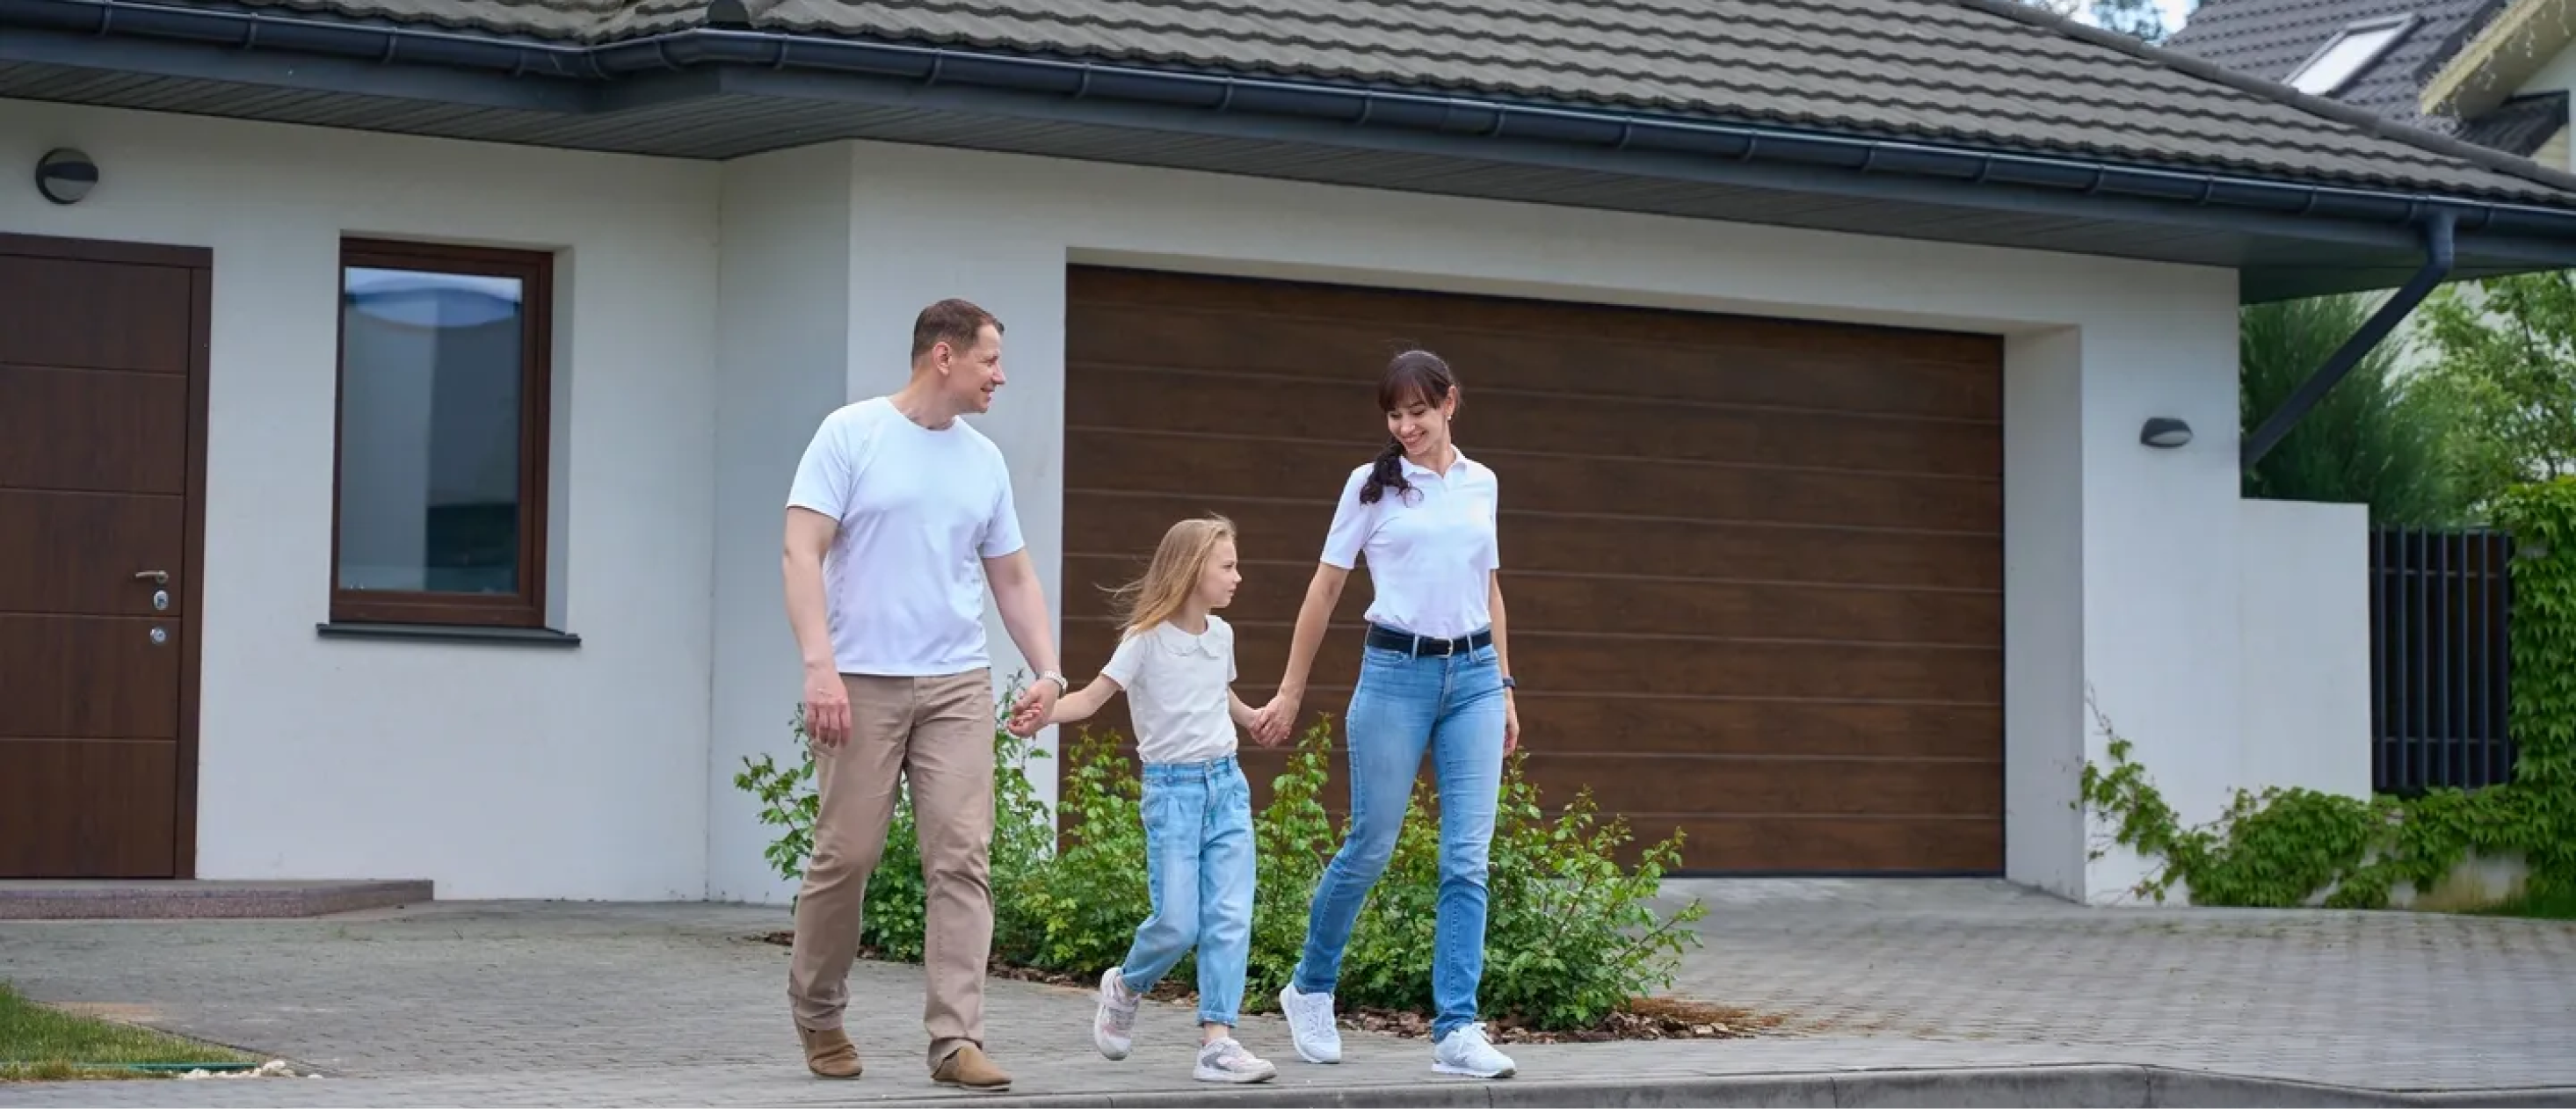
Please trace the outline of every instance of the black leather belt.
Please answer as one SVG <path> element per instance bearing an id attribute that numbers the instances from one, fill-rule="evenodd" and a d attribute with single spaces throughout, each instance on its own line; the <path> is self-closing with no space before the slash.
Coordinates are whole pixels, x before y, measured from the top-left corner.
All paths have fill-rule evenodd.
<path id="1" fill-rule="evenodd" d="M 1372 624 L 1367 633 L 1366 644 L 1371 647 L 1403 652 L 1414 657 L 1442 657 L 1469 652 L 1491 644 L 1491 631 L 1479 631 L 1464 637 L 1446 639 L 1416 635 Z"/>

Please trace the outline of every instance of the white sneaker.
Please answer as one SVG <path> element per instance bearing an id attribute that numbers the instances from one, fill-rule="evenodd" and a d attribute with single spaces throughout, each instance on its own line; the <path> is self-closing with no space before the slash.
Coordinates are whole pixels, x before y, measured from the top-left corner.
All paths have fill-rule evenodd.
<path id="1" fill-rule="evenodd" d="M 1438 1073 L 1484 1078 L 1512 1077 L 1516 1069 L 1513 1060 L 1499 1052 L 1490 1042 L 1481 1021 L 1456 1028 L 1435 1046 L 1433 1068 Z"/>
<path id="2" fill-rule="evenodd" d="M 1253 1055 L 1230 1036 L 1203 1045 L 1198 1053 L 1193 1075 L 1196 1080 L 1225 1083 L 1255 1083 L 1269 1080 L 1277 1074 L 1274 1065 Z"/>
<path id="3" fill-rule="evenodd" d="M 1132 1047 L 1132 1035 L 1139 999 L 1126 989 L 1120 968 L 1112 967 L 1102 974 L 1099 987 L 1099 999 L 1092 1031 L 1095 1045 L 1104 1056 L 1112 1060 L 1121 1060 L 1128 1055 Z"/>
<path id="4" fill-rule="evenodd" d="M 1321 1064 L 1334 1064 L 1340 1062 L 1341 1044 L 1334 1016 L 1332 994 L 1301 994 L 1292 982 L 1283 986 L 1279 998 L 1283 1012 L 1289 1022 L 1295 1051 L 1305 1062 Z"/>

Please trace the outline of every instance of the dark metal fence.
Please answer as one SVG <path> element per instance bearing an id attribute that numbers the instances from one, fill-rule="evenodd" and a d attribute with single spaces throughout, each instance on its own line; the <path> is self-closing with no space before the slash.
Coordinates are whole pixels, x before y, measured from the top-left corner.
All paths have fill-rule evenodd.
<path id="1" fill-rule="evenodd" d="M 2371 537 L 2374 789 L 2407 796 L 2438 787 L 2480 788 L 2510 780 L 2517 755 L 2508 735 L 2511 536 L 2492 530 L 2434 531 L 2380 527 Z"/>

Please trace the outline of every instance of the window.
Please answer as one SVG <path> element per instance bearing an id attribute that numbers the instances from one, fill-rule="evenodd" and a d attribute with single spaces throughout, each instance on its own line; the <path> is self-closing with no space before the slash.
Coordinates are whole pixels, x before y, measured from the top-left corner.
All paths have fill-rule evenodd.
<path id="1" fill-rule="evenodd" d="M 2413 15 L 2391 17 L 2357 22 L 2347 26 L 2287 78 L 2286 83 L 2302 92 L 2319 96 L 2330 96 L 2383 55 L 2414 23 Z"/>
<path id="2" fill-rule="evenodd" d="M 343 244 L 331 621 L 335 623 L 401 623 L 536 628 L 543 625 L 552 259 L 544 254 L 352 239 Z"/>

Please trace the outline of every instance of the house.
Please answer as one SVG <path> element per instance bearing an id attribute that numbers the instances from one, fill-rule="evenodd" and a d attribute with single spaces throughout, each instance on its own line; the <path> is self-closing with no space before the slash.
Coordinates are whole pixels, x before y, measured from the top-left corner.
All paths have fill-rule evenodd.
<path id="1" fill-rule="evenodd" d="M 936 297 L 969 296 L 1006 321 L 1009 385 L 979 426 L 1001 444 L 1074 675 L 1109 649 L 1100 594 L 1179 515 L 1220 509 L 1244 528 L 1243 690 L 1265 698 L 1340 475 L 1383 440 L 1370 383 L 1396 344 L 1428 344 L 1461 371 L 1463 447 L 1502 474 L 1505 578 L 1531 775 L 1558 801 L 1584 785 L 1649 835 L 1686 831 L 1689 869 L 1725 873 L 1998 875 L 2084 901 L 2117 900 L 2138 862 L 2094 857 L 2076 786 L 2114 724 L 2189 819 L 2210 817 L 2233 786 L 2369 787 L 2361 510 L 2240 500 L 2235 315 L 2248 302 L 2563 266 L 2576 260 L 2576 177 L 1994 0 L 1382 4 L 847 4 L 824 0 L 0 0 L 0 275 L 0 866 L 9 875 L 434 879 L 443 897 L 784 900 L 750 803 L 728 781 L 748 753 L 787 754 L 798 671 L 779 596 L 777 543 L 786 484 L 808 435 L 834 407 L 896 386 L 914 313 Z M 1347 629 L 1322 652 L 1309 710 L 1329 711 L 1353 657 Z M 998 676 L 1024 667 L 993 620 Z"/>
<path id="2" fill-rule="evenodd" d="M 2557 0 L 2204 0 L 2189 22 L 2165 41 L 2167 47 L 2235 70 L 2367 110 L 2381 117 L 2565 169 L 2572 165 L 2568 137 L 2570 89 L 2576 88 L 2576 59 L 2567 49 L 2576 38 L 2576 10 Z"/>

